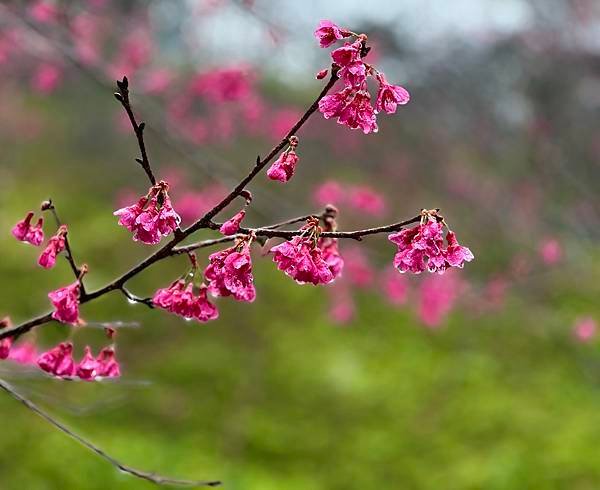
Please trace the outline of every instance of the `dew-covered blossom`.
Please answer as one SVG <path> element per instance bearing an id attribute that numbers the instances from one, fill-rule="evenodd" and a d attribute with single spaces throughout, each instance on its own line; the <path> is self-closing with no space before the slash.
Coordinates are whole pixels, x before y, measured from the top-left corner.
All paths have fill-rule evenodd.
<path id="1" fill-rule="evenodd" d="M 48 296 L 55 309 L 55 311 L 51 314 L 54 319 L 62 323 L 74 325 L 79 325 L 83 322 L 79 317 L 79 304 L 80 284 L 78 280 L 72 284 L 49 293 Z"/>
<path id="2" fill-rule="evenodd" d="M 96 368 L 98 377 L 105 378 L 113 378 L 121 376 L 120 366 L 116 358 L 114 347 L 109 346 L 102 349 L 96 359 L 97 366 Z"/>
<path id="3" fill-rule="evenodd" d="M 250 240 L 244 240 L 236 246 L 209 255 L 209 263 L 204 272 L 205 279 L 208 283 L 208 290 L 213 294 L 219 296 L 230 296 L 239 301 L 251 302 L 255 300 L 256 294 L 253 278 L 252 269 L 252 263 L 250 253 Z"/>
<path id="4" fill-rule="evenodd" d="M 576 339 L 583 343 L 591 341 L 596 335 L 598 327 L 596 321 L 591 317 L 585 317 L 583 318 L 577 319 L 574 325 L 573 330 Z"/>
<path id="5" fill-rule="evenodd" d="M 295 151 L 295 147 L 291 146 L 283 152 L 267 171 L 267 176 L 272 180 L 276 180 L 284 183 L 289 181 L 294 174 L 299 158 Z"/>
<path id="6" fill-rule="evenodd" d="M 407 90 L 400 86 L 387 83 L 384 73 L 378 73 L 376 77 L 379 83 L 379 85 L 376 102 L 375 109 L 377 113 L 384 111 L 388 114 L 392 114 L 395 113 L 398 105 L 404 105 L 408 103 L 410 99 L 410 96 Z"/>
<path id="7" fill-rule="evenodd" d="M 246 212 L 243 209 L 237 213 L 231 218 L 222 224 L 219 230 L 222 234 L 227 236 L 236 234 L 240 227 L 241 222 L 245 217 Z"/>
<path id="8" fill-rule="evenodd" d="M 55 236 L 51 237 L 46 247 L 39 257 L 38 262 L 39 265 L 47 269 L 54 267 L 57 255 L 65 249 L 66 243 L 67 225 L 62 225 Z"/>
<path id="9" fill-rule="evenodd" d="M 319 43 L 322 48 L 326 48 L 332 45 L 338 40 L 351 36 L 351 33 L 344 29 L 342 29 L 335 24 L 328 20 L 321 20 L 314 34 Z"/>
<path id="10" fill-rule="evenodd" d="M 12 337 L 8 337 L 0 340 L 0 360 L 7 359 L 9 357 L 13 341 Z M 10 320 L 7 316 L 6 318 L 0 320 L 0 330 L 7 328 L 11 326 Z"/>
<path id="11" fill-rule="evenodd" d="M 447 248 L 444 249 L 443 222 L 428 214 L 420 225 L 391 234 L 388 239 L 398 246 L 398 250 L 394 258 L 394 266 L 401 272 L 410 272 L 418 274 L 426 270 L 441 273 L 451 267 L 462 268 L 465 262 L 471 261 L 474 257 L 469 249 L 459 244 L 454 233 L 449 230 L 446 236 Z"/>
<path id="12" fill-rule="evenodd" d="M 20 241 L 32 244 L 33 246 L 40 246 L 44 239 L 43 226 L 43 218 L 40 217 L 36 225 L 31 226 L 31 221 L 34 215 L 34 212 L 29 212 L 24 219 L 18 222 L 12 229 L 12 233 L 15 238 Z"/>
<path id="13" fill-rule="evenodd" d="M 563 256 L 563 249 L 561 243 L 557 239 L 549 238 L 542 241 L 539 248 L 539 254 L 543 262 L 547 265 L 554 265 L 558 263 L 562 260 Z"/>
<path id="14" fill-rule="evenodd" d="M 75 376 L 83 380 L 88 381 L 93 381 L 97 375 L 98 363 L 94 356 L 92 355 L 90 346 L 86 346 L 84 350 L 84 356 L 76 366 L 75 371 Z"/>
<path id="15" fill-rule="evenodd" d="M 194 294 L 194 284 L 191 282 L 186 285 L 185 281 L 180 279 L 171 284 L 168 288 L 159 289 L 155 294 L 152 300 L 154 305 L 161 308 L 188 319 L 195 319 L 199 321 L 204 322 L 218 318 L 218 312 L 216 307 L 208 301 L 207 294 L 207 288 L 203 285 L 198 288 L 197 294 Z"/>
<path id="16" fill-rule="evenodd" d="M 424 325 L 431 328 L 438 327 L 453 308 L 463 289 L 463 284 L 455 274 L 448 273 L 441 277 L 425 277 L 420 286 L 419 293 L 418 314 L 421 321 Z"/>
<path id="17" fill-rule="evenodd" d="M 44 371 L 58 377 L 73 377 L 75 370 L 75 363 L 72 356 L 73 350 L 73 345 L 69 342 L 64 342 L 48 351 L 43 353 L 38 357 L 37 362 L 38 366 Z"/>
<path id="18" fill-rule="evenodd" d="M 319 102 L 319 110 L 326 119 L 337 118 L 337 122 L 352 129 L 360 129 L 366 134 L 378 132 L 376 114 L 383 111 L 389 114 L 394 113 L 398 105 L 407 104 L 410 98 L 408 91 L 402 87 L 390 84 L 386 80 L 384 74 L 362 60 L 369 51 L 366 45 L 367 37 L 362 34 L 356 36 L 355 42 L 345 42 L 344 45 L 332 51 L 331 56 L 333 63 L 337 68 L 336 74 L 343 83 L 345 87 L 336 93 L 324 96 Z M 339 28 L 327 20 L 328 24 L 320 25 L 315 34 L 323 47 L 327 47 L 341 39 Z M 368 77 L 376 77 L 379 84 L 375 107 L 372 106 L 367 81 Z M 348 31 L 344 31 L 349 35 L 341 37 L 349 37 L 355 35 Z"/>
<path id="19" fill-rule="evenodd" d="M 312 222 L 306 225 L 302 229 L 305 233 L 302 235 L 294 236 L 292 239 L 274 247 L 270 251 L 274 255 L 273 260 L 277 265 L 278 269 L 281 270 L 300 284 L 312 283 L 313 285 L 324 284 L 328 284 L 334 280 L 334 276 L 328 264 L 324 259 L 321 250 L 317 245 L 314 235 L 317 231 L 318 227 L 318 223 Z"/>
<path id="20" fill-rule="evenodd" d="M 150 188 L 147 195 L 143 197 L 136 203 L 130 206 L 122 208 L 112 213 L 119 217 L 119 225 L 123 226 L 133 233 L 133 237 L 134 241 L 140 241 L 147 244 L 156 244 L 160 242 L 161 238 L 170 234 L 178 227 L 181 219 L 177 213 L 173 209 L 168 193 L 169 186 L 166 182 L 162 181 Z"/>

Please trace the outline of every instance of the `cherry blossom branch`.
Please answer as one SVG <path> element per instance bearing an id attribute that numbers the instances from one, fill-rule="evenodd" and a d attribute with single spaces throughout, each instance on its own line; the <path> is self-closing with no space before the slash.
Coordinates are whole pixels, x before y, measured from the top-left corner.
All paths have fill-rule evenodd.
<path id="1" fill-rule="evenodd" d="M 140 470 L 124 464 L 91 442 L 74 432 L 14 389 L 11 385 L 0 378 L 0 388 L 2 389 L 30 410 L 38 415 L 62 432 L 72 438 L 119 470 L 134 477 L 148 481 L 158 485 L 168 485 L 192 487 L 214 487 L 222 485 L 220 481 L 201 481 L 171 478 L 154 473 Z"/>
<path id="2" fill-rule="evenodd" d="M 152 171 L 148 157 L 143 135 L 145 127 L 145 123 L 143 122 L 138 123 L 132 109 L 129 97 L 128 80 L 125 75 L 121 81 L 117 80 L 118 92 L 114 93 L 115 98 L 121 103 L 127 114 L 137 139 L 141 155 L 141 158 L 136 158 L 136 161 L 141 165 L 148 177 L 152 185 L 156 185 L 156 179 Z"/>

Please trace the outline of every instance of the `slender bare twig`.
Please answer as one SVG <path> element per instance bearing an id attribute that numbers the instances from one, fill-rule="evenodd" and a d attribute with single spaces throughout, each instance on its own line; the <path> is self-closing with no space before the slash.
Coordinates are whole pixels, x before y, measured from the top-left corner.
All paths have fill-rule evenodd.
<path id="1" fill-rule="evenodd" d="M 56 428 L 75 440 L 94 453 L 102 458 L 121 471 L 132 476 L 160 485 L 184 486 L 189 487 L 205 487 L 203 486 L 215 487 L 221 485 L 221 481 L 202 481 L 182 479 L 177 479 L 164 476 L 151 472 L 143 471 L 124 464 L 91 442 L 74 432 L 62 423 L 43 410 L 30 400 L 19 393 L 8 383 L 0 378 L 0 388 L 4 390 L 30 410 L 44 419 Z"/>
<path id="2" fill-rule="evenodd" d="M 136 158 L 136 161 L 142 166 L 152 185 L 156 185 L 156 179 L 152 171 L 148 157 L 143 135 L 145 127 L 145 123 L 143 122 L 138 123 L 132 109 L 129 97 L 128 80 L 125 75 L 122 80 L 117 81 L 118 92 L 114 93 L 115 98 L 121 103 L 127 114 L 135 134 L 141 154 L 141 158 Z"/>

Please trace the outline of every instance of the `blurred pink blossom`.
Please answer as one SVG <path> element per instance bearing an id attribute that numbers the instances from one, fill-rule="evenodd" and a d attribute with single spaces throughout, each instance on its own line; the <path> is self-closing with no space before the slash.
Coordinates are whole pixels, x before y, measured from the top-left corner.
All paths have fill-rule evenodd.
<path id="1" fill-rule="evenodd" d="M 368 215 L 377 216 L 381 216 L 385 213 L 386 205 L 383 195 L 379 193 L 370 187 L 365 185 L 360 185 L 351 187 L 349 197 L 351 206 L 356 210 Z"/>
<path id="2" fill-rule="evenodd" d="M 406 304 L 408 297 L 409 284 L 408 279 L 405 275 L 398 274 L 397 270 L 394 268 L 389 268 L 383 272 L 381 283 L 383 286 L 384 294 L 391 304 L 398 306 Z"/>
<path id="3" fill-rule="evenodd" d="M 543 262 L 547 265 L 554 265 L 558 263 L 562 260 L 563 256 L 563 249 L 561 243 L 557 239 L 553 238 L 547 238 L 541 242 L 539 249 L 539 254 Z"/>
<path id="4" fill-rule="evenodd" d="M 40 64 L 37 68 L 32 77 L 31 84 L 33 90 L 43 94 L 49 94 L 54 91 L 62 80 L 62 72 L 60 68 L 54 64 L 45 62 Z"/>
<path id="5" fill-rule="evenodd" d="M 337 181 L 329 180 L 319 185 L 315 190 L 313 194 L 313 199 L 318 206 L 324 206 L 328 204 L 332 204 L 339 205 L 343 202 L 345 195 L 341 184 Z"/>
<path id="6" fill-rule="evenodd" d="M 588 342 L 592 340 L 595 336 L 597 331 L 597 324 L 595 320 L 591 317 L 584 317 L 577 320 L 574 325 L 573 330 L 575 337 L 581 342 Z"/>
<path id="7" fill-rule="evenodd" d="M 464 289 L 464 285 L 461 279 L 456 274 L 451 271 L 447 271 L 443 276 L 425 276 L 420 286 L 419 293 L 418 315 L 423 324 L 428 327 L 432 328 L 439 327 L 453 308 L 457 299 Z"/>

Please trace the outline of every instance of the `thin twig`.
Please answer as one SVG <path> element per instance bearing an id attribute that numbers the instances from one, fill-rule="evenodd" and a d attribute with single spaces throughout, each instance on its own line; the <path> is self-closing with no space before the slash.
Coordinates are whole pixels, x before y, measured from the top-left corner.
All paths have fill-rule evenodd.
<path id="1" fill-rule="evenodd" d="M 172 478 L 160 475 L 153 472 L 148 472 L 136 469 L 124 464 L 94 444 L 73 431 L 19 393 L 8 383 L 0 378 L 0 387 L 18 401 L 30 410 L 44 419 L 56 428 L 80 443 L 89 450 L 108 462 L 116 468 L 129 475 L 160 485 L 184 486 L 189 487 L 201 487 L 205 486 L 214 487 L 221 485 L 221 481 L 200 481 Z"/>
<path id="2" fill-rule="evenodd" d="M 145 126 L 144 122 L 138 123 L 132 109 L 129 97 L 128 80 L 125 75 L 122 80 L 117 82 L 118 92 L 114 93 L 115 98 L 121 103 L 127 114 L 137 139 L 141 155 L 141 158 L 136 158 L 136 161 L 140 164 L 147 175 L 152 185 L 156 185 L 156 179 L 152 171 L 148 157 L 143 135 Z"/>

